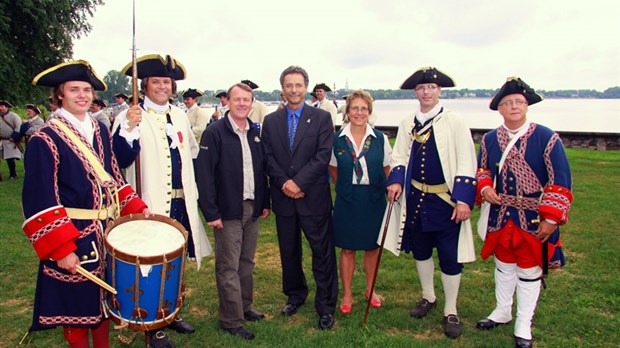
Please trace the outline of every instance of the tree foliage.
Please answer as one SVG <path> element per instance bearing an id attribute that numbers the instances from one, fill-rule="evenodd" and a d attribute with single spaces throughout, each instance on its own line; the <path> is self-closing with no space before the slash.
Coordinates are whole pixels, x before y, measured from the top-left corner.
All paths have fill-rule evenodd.
<path id="1" fill-rule="evenodd" d="M 45 69 L 69 59 L 73 53 L 73 41 L 90 32 L 92 26 L 86 21 L 92 16 L 97 5 L 103 4 L 103 0 L 21 0 L 17 2 L 13 0 L 0 0 L 0 68 L 0 99 L 8 99 L 14 104 L 37 101 L 46 98 L 48 91 L 41 88 L 33 88 L 31 82 L 34 76 Z"/>
<path id="2" fill-rule="evenodd" d="M 102 78 L 108 87 L 107 91 L 103 92 L 99 91 L 97 96 L 108 101 L 113 101 L 116 94 L 120 93 L 124 93 L 130 95 L 131 91 L 130 78 L 119 71 L 111 70 Z"/>

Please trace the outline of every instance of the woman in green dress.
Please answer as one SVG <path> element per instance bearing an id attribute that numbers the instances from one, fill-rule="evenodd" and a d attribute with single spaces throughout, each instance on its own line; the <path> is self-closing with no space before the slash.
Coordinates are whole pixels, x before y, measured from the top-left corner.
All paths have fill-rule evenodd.
<path id="1" fill-rule="evenodd" d="M 353 298 L 351 288 L 355 265 L 355 255 L 357 250 L 364 250 L 364 268 L 366 275 L 366 287 L 365 296 L 371 300 L 371 305 L 376 308 L 382 307 L 380 297 L 375 293 L 370 294 L 371 284 L 379 251 L 377 239 L 386 205 L 386 194 L 385 185 L 389 167 L 391 148 L 387 137 L 381 132 L 371 127 L 367 122 L 373 107 L 373 99 L 367 91 L 354 91 L 347 99 L 346 112 L 350 122 L 334 135 L 334 146 L 329 168 L 331 177 L 336 186 L 336 199 L 333 214 L 336 246 L 341 248 L 340 261 L 340 269 L 343 291 L 343 296 L 340 307 L 341 313 L 346 314 L 352 311 Z"/>

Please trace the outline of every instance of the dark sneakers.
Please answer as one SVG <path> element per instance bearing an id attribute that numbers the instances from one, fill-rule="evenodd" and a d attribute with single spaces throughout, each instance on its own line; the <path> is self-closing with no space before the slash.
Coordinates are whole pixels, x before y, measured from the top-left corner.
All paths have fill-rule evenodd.
<path id="1" fill-rule="evenodd" d="M 255 334 L 241 326 L 242 327 L 234 328 L 223 328 L 223 330 L 234 336 L 237 336 L 245 340 L 252 340 L 255 338 Z"/>
<path id="2" fill-rule="evenodd" d="M 444 318 L 444 332 L 447 337 L 453 339 L 457 338 L 462 334 L 460 320 L 456 315 L 451 314 L 445 317 Z"/>
<path id="3" fill-rule="evenodd" d="M 416 304 L 415 308 L 411 311 L 410 315 L 415 318 L 422 318 L 426 316 L 430 311 L 432 309 L 437 306 L 437 301 L 433 302 L 432 303 L 425 299 L 419 300 Z"/>

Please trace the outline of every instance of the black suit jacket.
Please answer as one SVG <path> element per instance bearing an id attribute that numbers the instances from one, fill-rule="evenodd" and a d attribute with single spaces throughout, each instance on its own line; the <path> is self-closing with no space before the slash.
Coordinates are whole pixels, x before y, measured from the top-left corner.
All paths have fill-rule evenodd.
<path id="1" fill-rule="evenodd" d="M 267 164 L 267 170 L 270 180 L 270 190 L 274 214 L 285 216 L 291 216 L 296 212 L 300 215 L 317 215 L 330 214 L 332 207 L 331 193 L 327 176 L 327 170 L 332 151 L 333 139 L 333 126 L 330 113 L 305 104 L 299 120 L 292 151 L 289 147 L 287 109 L 282 109 L 267 115 L 263 123 L 262 138 Z M 288 179 L 292 179 L 306 195 L 302 198 L 298 199 L 291 199 L 284 195 L 281 189 L 283 185 Z"/>
<path id="2" fill-rule="evenodd" d="M 241 143 L 239 137 L 234 131 L 227 116 L 222 119 L 216 121 L 204 131 L 200 144 L 200 150 L 195 163 L 196 180 L 199 193 L 199 205 L 207 221 L 239 219 L 243 218 L 243 168 Z M 247 137 L 252 158 L 255 188 L 253 217 L 258 218 L 262 213 L 262 209 L 269 209 L 269 195 L 266 174 L 264 168 L 264 155 L 259 132 L 250 121 Z"/>

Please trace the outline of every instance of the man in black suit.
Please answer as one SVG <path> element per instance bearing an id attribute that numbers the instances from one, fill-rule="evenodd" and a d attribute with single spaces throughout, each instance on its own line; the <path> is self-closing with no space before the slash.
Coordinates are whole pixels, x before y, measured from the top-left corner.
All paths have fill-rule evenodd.
<path id="1" fill-rule="evenodd" d="M 283 293 L 289 297 L 282 311 L 283 315 L 292 316 L 305 301 L 308 295 L 308 288 L 302 266 L 302 257 L 301 230 L 305 234 L 312 251 L 312 269 L 317 287 L 315 299 L 315 307 L 320 317 L 318 325 L 320 329 L 331 329 L 334 323 L 333 316 L 338 294 L 338 286 L 332 217 L 332 204 L 330 188 L 326 174 L 332 149 L 333 124 L 329 113 L 305 104 L 304 100 L 309 81 L 308 74 L 302 67 L 290 66 L 281 73 L 280 80 L 283 94 L 288 102 L 286 107 L 266 116 L 263 126 L 262 136 L 270 184 L 273 211 L 276 216 L 276 223 L 283 274 Z"/>

